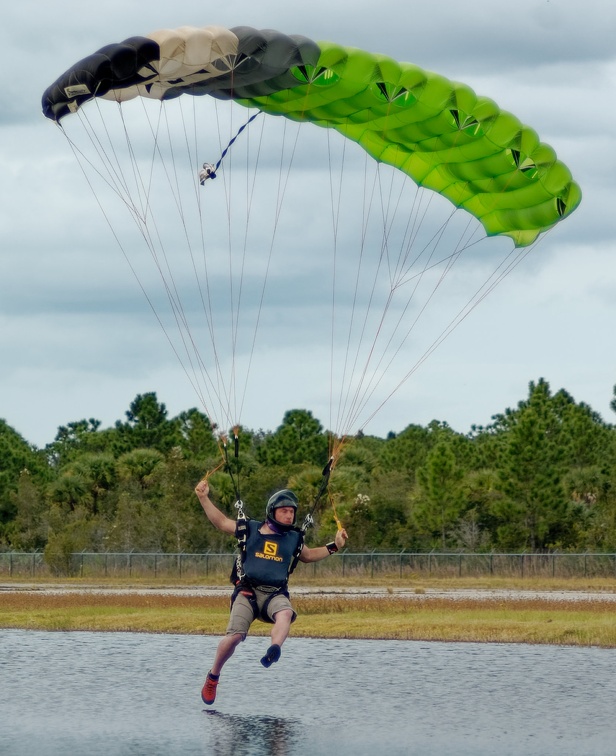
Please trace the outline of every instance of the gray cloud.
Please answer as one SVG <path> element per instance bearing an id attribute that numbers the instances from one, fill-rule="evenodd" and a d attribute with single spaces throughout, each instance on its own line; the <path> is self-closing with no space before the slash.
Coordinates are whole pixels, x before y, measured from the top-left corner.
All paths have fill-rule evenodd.
<path id="1" fill-rule="evenodd" d="M 615 314 L 614 138 L 611 99 L 616 80 L 616 12 L 610 0 L 592 0 L 581 9 L 573 0 L 512 4 L 485 0 L 470 6 L 446 0 L 419 7 L 392 0 L 379 4 L 358 0 L 352 12 L 319 2 L 302 9 L 277 0 L 261 7 L 243 0 L 211 14 L 192 1 L 181 11 L 157 0 L 144 9 L 111 0 L 99 18 L 85 20 L 81 8 L 70 0 L 43 6 L 27 1 L 6 12 L 2 34 L 12 72 L 2 83 L 4 107 L 0 115 L 0 375 L 3 387 L 0 415 L 37 445 L 51 441 L 58 425 L 91 415 L 109 425 L 121 417 L 136 393 L 154 389 L 173 413 L 200 403 L 168 341 L 181 344 L 152 260 L 140 251 L 134 234 L 126 251 L 168 332 L 162 332 L 84 181 L 60 132 L 39 113 L 42 91 L 70 64 L 106 43 L 166 26 L 214 23 L 276 28 L 386 53 L 464 81 L 532 125 L 571 168 L 585 195 L 580 209 L 543 239 L 534 252 L 463 322 L 384 409 L 367 430 L 380 433 L 440 417 L 462 431 L 523 398 L 528 381 L 543 376 L 556 388 L 563 386 L 607 417 L 616 368 L 610 350 Z M 329 351 L 331 269 L 322 262 L 332 247 L 330 191 L 336 192 L 337 171 L 320 170 L 316 156 L 327 151 L 321 129 L 303 129 L 276 231 L 261 323 L 242 419 L 251 427 L 277 427 L 284 409 L 306 405 L 328 424 L 329 369 L 323 355 Z M 242 322 L 253 323 L 260 299 L 264 255 L 269 254 L 275 216 L 265 203 L 277 195 L 278 151 L 275 144 L 261 152 L 262 185 L 255 191 L 244 280 Z M 228 339 L 228 279 L 214 263 L 227 250 L 226 221 L 227 176 L 202 190 L 206 257 L 195 256 L 202 280 L 205 265 L 210 273 L 208 302 L 219 315 L 218 342 Z M 207 322 L 174 208 L 157 208 L 166 248 L 178 255 L 172 278 L 182 290 L 184 310 L 198 344 L 207 343 Z M 448 311 L 434 300 L 402 351 L 400 375 L 412 368 Z M 449 274 L 447 294 L 453 300 L 489 273 L 479 249 Z M 349 316 L 354 272 L 339 261 L 338 315 Z M 200 135 L 198 160 L 217 160 L 222 146 L 213 129 Z M 353 216 L 340 219 L 338 250 L 359 249 Z M 363 169 L 363 153 L 349 149 L 346 154 L 351 186 Z M 250 327 L 236 348 L 243 381 L 251 342 Z M 242 233 L 234 237 L 235 264 L 241 265 Z M 275 381 L 281 361 L 285 366 L 284 381 Z M 187 221 L 194 232 L 195 213 L 189 212 Z M 211 357 L 203 346 L 206 367 L 212 368 Z M 329 199 L 325 209 L 316 201 L 321 195 Z M 293 129 L 286 132 L 290 154 Z"/>

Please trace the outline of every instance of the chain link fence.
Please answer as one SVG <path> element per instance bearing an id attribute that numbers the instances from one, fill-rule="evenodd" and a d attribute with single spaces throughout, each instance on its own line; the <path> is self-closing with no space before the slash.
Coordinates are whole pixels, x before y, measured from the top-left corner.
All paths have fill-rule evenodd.
<path id="1" fill-rule="evenodd" d="M 508 577 L 548 577 L 561 578 L 616 577 L 616 554 L 578 553 L 415 553 L 403 551 L 396 553 L 377 552 L 357 553 L 344 551 L 332 557 L 312 564 L 299 563 L 296 572 L 296 579 L 407 577 L 439 577 L 450 578 L 495 576 Z M 42 552 L 0 552 L 0 578 L 78 577 L 95 579 L 106 578 L 148 578 L 217 579 L 228 578 L 235 558 L 235 553 L 104 553 L 78 552 L 67 555 L 61 567 L 47 565 Z"/>

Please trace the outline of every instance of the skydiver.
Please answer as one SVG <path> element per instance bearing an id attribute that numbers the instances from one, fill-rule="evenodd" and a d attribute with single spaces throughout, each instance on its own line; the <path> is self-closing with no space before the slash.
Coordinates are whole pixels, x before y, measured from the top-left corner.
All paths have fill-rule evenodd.
<path id="1" fill-rule="evenodd" d="M 236 648 L 246 637 L 254 619 L 272 623 L 271 644 L 260 662 L 266 669 L 279 660 L 282 646 L 296 617 L 287 588 L 289 572 L 296 552 L 300 561 L 308 563 L 321 560 L 343 548 L 348 537 L 346 530 L 341 528 L 336 532 L 335 540 L 323 546 L 310 548 L 303 544 L 303 532 L 295 526 L 298 502 L 294 492 L 285 489 L 274 494 L 267 503 L 265 520 L 232 520 L 215 506 L 209 497 L 209 484 L 205 479 L 196 485 L 195 492 L 208 519 L 220 531 L 240 538 L 245 531 L 246 536 L 240 569 L 232 599 L 231 613 L 225 636 L 219 642 L 213 664 L 207 675 L 201 694 L 204 704 L 214 704 L 220 675 L 224 665 L 233 654 Z"/>

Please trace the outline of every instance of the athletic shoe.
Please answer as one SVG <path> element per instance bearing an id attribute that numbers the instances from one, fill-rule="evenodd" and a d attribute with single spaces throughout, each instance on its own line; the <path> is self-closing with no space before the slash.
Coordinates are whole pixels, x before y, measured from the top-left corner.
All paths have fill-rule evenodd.
<path id="1" fill-rule="evenodd" d="M 219 675 L 214 676 L 210 671 L 207 675 L 206 680 L 202 689 L 201 694 L 202 699 L 205 704 L 210 705 L 214 703 L 216 697 L 217 687 L 219 680 Z"/>
<path id="2" fill-rule="evenodd" d="M 265 656 L 260 660 L 262 665 L 267 668 L 280 659 L 281 653 L 281 647 L 277 644 L 272 644 L 269 648 Z"/>

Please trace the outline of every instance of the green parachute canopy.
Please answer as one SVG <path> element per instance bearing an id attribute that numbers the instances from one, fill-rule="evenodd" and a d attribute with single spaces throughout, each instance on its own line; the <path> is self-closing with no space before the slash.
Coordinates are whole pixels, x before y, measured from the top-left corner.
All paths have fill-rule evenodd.
<path id="1" fill-rule="evenodd" d="M 305 37 L 246 27 L 225 28 L 214 26 L 160 31 L 107 46 L 75 64 L 47 89 L 42 99 L 45 117 L 58 121 L 95 97 L 121 102 L 137 97 L 165 100 L 188 94 L 230 99 L 263 112 L 334 129 L 361 145 L 372 158 L 400 169 L 421 186 L 436 191 L 477 218 L 489 235 L 509 235 L 517 246 L 526 246 L 577 208 L 582 196 L 567 167 L 557 159 L 553 149 L 540 141 L 536 132 L 486 98 L 478 96 L 467 86 L 388 57 L 327 42 L 315 42 Z"/>

